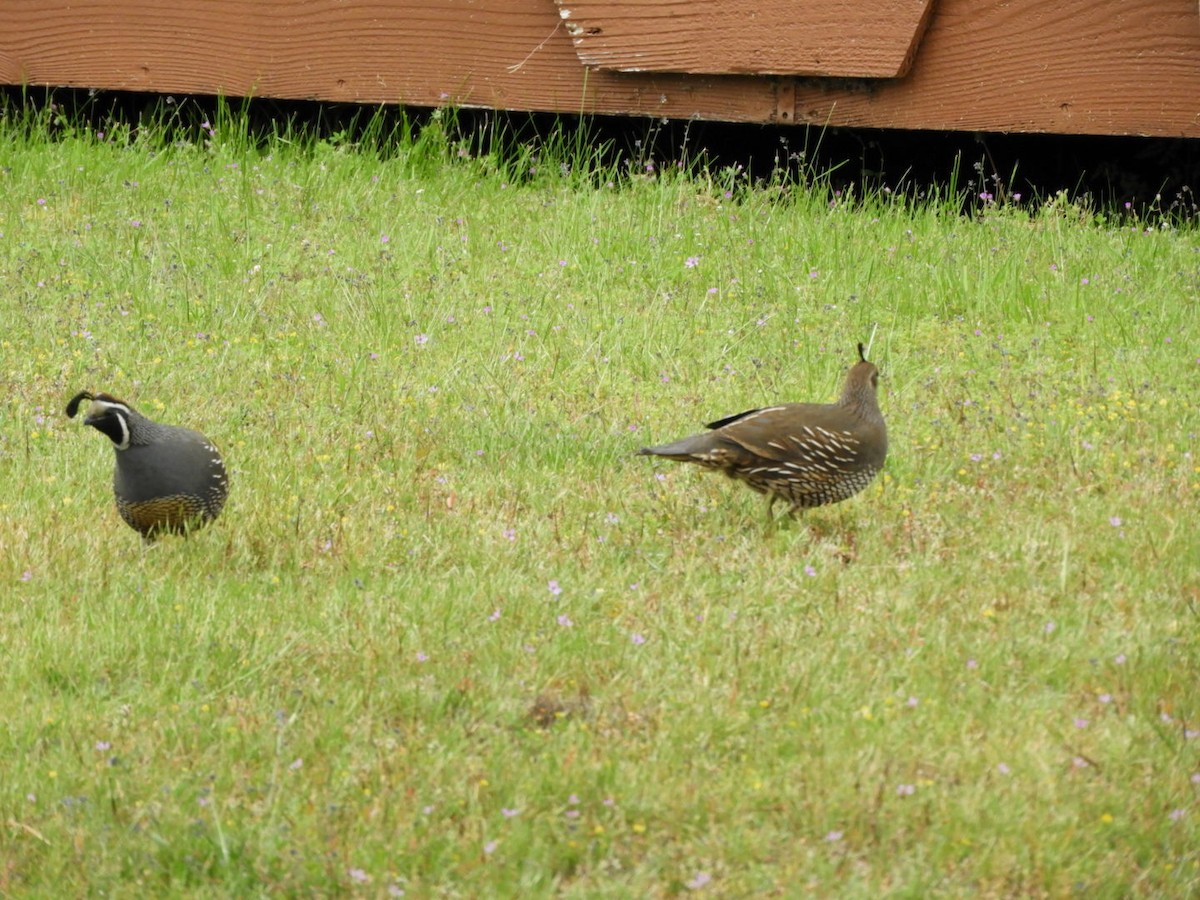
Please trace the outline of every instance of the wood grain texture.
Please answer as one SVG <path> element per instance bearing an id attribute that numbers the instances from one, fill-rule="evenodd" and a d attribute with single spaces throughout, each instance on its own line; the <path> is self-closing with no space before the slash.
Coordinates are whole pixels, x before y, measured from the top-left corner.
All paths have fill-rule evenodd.
<path id="1" fill-rule="evenodd" d="M 1200 137 L 1200 17 L 1192 0 L 1063 0 L 1048 4 L 1035 0 L 939 0 L 909 77 L 875 90 L 832 90 L 810 81 L 797 88 L 796 121 L 820 122 L 831 116 L 840 124 L 908 128 L 916 117 L 930 123 L 927 127 L 961 130 L 1155 135 Z"/>
<path id="2" fill-rule="evenodd" d="M 691 74 L 763 74 L 866 78 L 893 78 L 907 73 L 930 11 L 931 0 L 677 0 L 555 0 L 581 61 L 586 65 L 628 72 L 658 71 Z"/>
<path id="3" fill-rule="evenodd" d="M 901 79 L 866 81 L 614 72 L 583 67 L 552 0 L 122 0 L 0 0 L 0 83 L 422 105 L 453 104 L 478 107 L 890 128 L 1200 136 L 1200 16 L 1193 0 L 937 0 L 909 75 Z"/>

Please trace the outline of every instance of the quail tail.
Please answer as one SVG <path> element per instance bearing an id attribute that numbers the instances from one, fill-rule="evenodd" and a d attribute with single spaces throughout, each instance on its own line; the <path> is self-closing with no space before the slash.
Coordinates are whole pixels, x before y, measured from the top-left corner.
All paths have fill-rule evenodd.
<path id="1" fill-rule="evenodd" d="M 683 461 L 693 460 L 699 454 L 704 454 L 711 450 L 712 434 L 701 433 L 672 443 L 651 447 L 644 447 L 639 450 L 639 455 L 651 455 Z"/>

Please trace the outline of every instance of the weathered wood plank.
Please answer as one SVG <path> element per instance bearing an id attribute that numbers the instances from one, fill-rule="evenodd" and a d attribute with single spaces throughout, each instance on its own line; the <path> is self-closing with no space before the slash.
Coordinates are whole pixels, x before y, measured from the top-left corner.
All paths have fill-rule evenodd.
<path id="1" fill-rule="evenodd" d="M 518 109 L 897 128 L 1200 136 L 1200 17 L 1194 0 L 937 0 L 913 67 L 903 79 L 870 81 L 621 73 L 582 66 L 552 0 L 101 0 L 0 0 L 0 82 L 179 93 L 215 93 L 374 103 L 443 104 Z"/>
<path id="2" fill-rule="evenodd" d="M 736 0 L 555 0 L 581 61 L 586 65 L 628 72 L 672 72 L 690 74 L 764 74 L 867 78 L 895 78 L 907 73 L 930 12 L 933 0 Z"/>
<path id="3" fill-rule="evenodd" d="M 842 90 L 808 82 L 797 89 L 796 121 L 825 122 L 831 115 L 838 125 L 961 130 L 1153 135 L 1200 137 L 1200 11 L 1192 0 L 1059 0 L 1053 3 L 1036 0 L 938 0 L 909 77 L 869 90 Z"/>
<path id="4" fill-rule="evenodd" d="M 577 112 L 645 113 L 679 117 L 702 116 L 733 121 L 770 121 L 776 114 L 774 84 L 753 80 L 680 79 L 677 75 L 628 81 L 614 74 L 589 73 L 580 63 L 551 0 L 253 0 L 0 0 L 0 82 L 91 87 L 121 90 L 261 96 L 346 102 L 398 103 Z"/>

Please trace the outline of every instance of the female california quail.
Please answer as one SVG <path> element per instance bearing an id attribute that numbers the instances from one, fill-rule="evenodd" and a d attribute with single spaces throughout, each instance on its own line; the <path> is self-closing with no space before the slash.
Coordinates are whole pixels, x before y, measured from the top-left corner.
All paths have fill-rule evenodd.
<path id="1" fill-rule="evenodd" d="M 150 541 L 162 532 L 185 533 L 206 524 L 219 514 L 228 495 L 228 478 L 219 452 L 207 438 L 193 430 L 157 423 L 141 415 L 128 404 L 105 393 L 93 394 L 84 390 L 71 399 L 66 408 L 67 417 L 74 418 L 83 399 L 92 401 L 83 422 L 106 435 L 112 441 L 116 454 L 114 489 L 117 507 L 124 521 Z"/>
<path id="2" fill-rule="evenodd" d="M 887 428 L 877 403 L 878 368 L 866 360 L 862 343 L 858 344 L 860 359 L 849 371 L 839 400 L 832 404 L 790 403 L 746 411 L 708 424 L 710 431 L 661 446 L 643 448 L 639 453 L 699 464 L 722 471 L 768 497 L 768 516 L 777 499 L 788 501 L 791 515 L 799 509 L 840 502 L 862 491 L 882 468 L 887 452 Z"/>

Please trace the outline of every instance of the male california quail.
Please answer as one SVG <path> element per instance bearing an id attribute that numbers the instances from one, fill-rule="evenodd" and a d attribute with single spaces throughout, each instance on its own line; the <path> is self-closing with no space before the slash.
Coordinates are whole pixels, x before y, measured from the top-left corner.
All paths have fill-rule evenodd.
<path id="1" fill-rule="evenodd" d="M 639 453 L 690 462 L 717 469 L 768 496 L 768 516 L 778 498 L 790 503 L 789 515 L 800 509 L 839 502 L 863 490 L 881 469 L 887 453 L 886 425 L 877 403 L 878 368 L 866 360 L 862 343 L 858 345 L 860 360 L 849 371 L 839 400 L 832 404 L 790 403 L 746 411 L 708 424 L 710 431 L 661 446 L 643 448 Z"/>
<path id="2" fill-rule="evenodd" d="M 74 418 L 83 399 L 92 401 L 83 422 L 110 438 L 116 453 L 114 492 L 118 509 L 124 521 L 150 541 L 163 532 L 184 533 L 208 523 L 220 513 L 228 494 L 228 478 L 219 452 L 206 437 L 193 430 L 157 423 L 143 416 L 126 403 L 105 393 L 93 394 L 84 390 L 72 398 L 66 408 L 67 417 Z"/>

